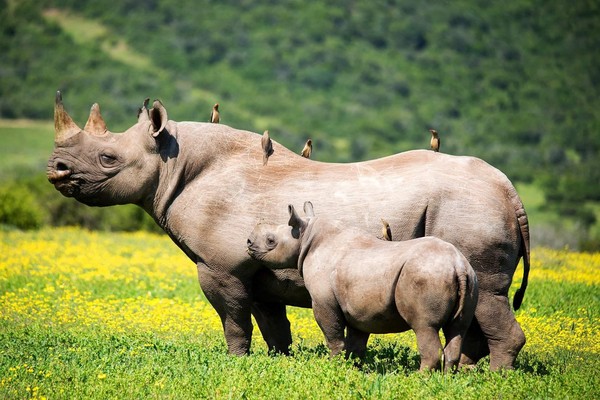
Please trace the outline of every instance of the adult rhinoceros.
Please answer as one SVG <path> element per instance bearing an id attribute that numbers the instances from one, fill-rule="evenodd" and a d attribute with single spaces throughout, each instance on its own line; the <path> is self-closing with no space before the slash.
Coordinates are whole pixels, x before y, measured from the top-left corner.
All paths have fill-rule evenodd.
<path id="1" fill-rule="evenodd" d="M 109 133 L 95 103 L 83 131 L 76 125 L 65 110 L 58 91 L 55 104 L 55 149 L 48 162 L 47 177 L 61 193 L 91 206 L 105 206 L 130 203 L 143 207 L 196 265 L 201 288 L 221 318 L 230 354 L 246 354 L 250 347 L 253 313 L 268 347 L 286 354 L 291 343 L 290 327 L 286 315 L 286 305 L 310 307 L 310 298 L 296 269 L 271 271 L 250 258 L 246 251 L 246 240 L 256 223 L 263 218 L 282 223 L 287 221 L 286 206 L 309 200 L 325 214 L 378 234 L 382 217 L 389 221 L 395 241 L 431 235 L 436 236 L 456 245 L 471 263 L 478 276 L 480 292 L 475 319 L 467 335 L 461 358 L 461 364 L 472 364 L 489 353 L 491 368 L 511 368 L 526 339 L 509 306 L 508 290 L 519 259 L 524 258 L 524 277 L 513 304 L 518 309 L 526 287 L 529 265 L 529 236 L 527 215 L 513 186 L 502 172 L 475 158 L 454 156 L 426 151 L 411 151 L 371 161 L 346 164 L 324 163 L 302 158 L 276 142 L 268 165 L 263 166 L 260 135 L 219 124 L 170 121 L 161 103 L 156 100 L 149 111 L 145 105 L 139 111 L 137 123 L 121 134 Z"/>

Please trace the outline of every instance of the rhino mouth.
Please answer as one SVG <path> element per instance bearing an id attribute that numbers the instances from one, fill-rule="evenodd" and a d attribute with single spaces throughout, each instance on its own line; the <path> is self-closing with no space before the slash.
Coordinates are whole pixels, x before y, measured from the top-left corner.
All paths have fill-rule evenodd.
<path id="1" fill-rule="evenodd" d="M 73 176 L 73 172 L 64 162 L 57 162 L 49 165 L 46 173 L 48 181 L 55 186 L 56 189 L 62 194 L 67 197 L 72 197 L 77 196 L 80 192 L 80 188 L 81 180 Z"/>
<path id="2" fill-rule="evenodd" d="M 247 248 L 247 252 L 249 256 L 253 259 L 258 260 L 262 260 L 266 254 L 266 252 L 262 251 L 254 244 L 249 240 L 248 239 Z"/>
<path id="3" fill-rule="evenodd" d="M 55 188 L 62 194 L 66 197 L 77 197 L 80 193 L 80 187 L 77 181 L 71 180 L 67 181 L 61 181 L 54 183 Z"/>

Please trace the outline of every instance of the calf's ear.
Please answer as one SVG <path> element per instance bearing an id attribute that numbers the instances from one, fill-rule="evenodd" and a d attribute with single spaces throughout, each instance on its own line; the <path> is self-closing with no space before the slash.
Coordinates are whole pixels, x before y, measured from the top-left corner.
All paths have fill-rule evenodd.
<path id="1" fill-rule="evenodd" d="M 308 201 L 307 200 L 304 204 L 304 207 L 303 207 L 305 215 L 310 218 L 315 217 L 315 215 L 312 202 Z"/>
<path id="2" fill-rule="evenodd" d="M 290 219 L 289 220 L 288 225 L 292 227 L 292 232 L 295 237 L 300 233 L 303 231 L 307 224 L 306 221 L 301 218 L 296 212 L 292 204 L 288 205 L 288 211 L 290 215 Z"/>
<path id="3" fill-rule="evenodd" d="M 149 112 L 149 116 L 152 123 L 153 129 L 153 137 L 157 137 L 164 129 L 167 123 L 168 119 L 167 111 L 160 101 L 159 99 L 153 101 L 153 108 Z"/>

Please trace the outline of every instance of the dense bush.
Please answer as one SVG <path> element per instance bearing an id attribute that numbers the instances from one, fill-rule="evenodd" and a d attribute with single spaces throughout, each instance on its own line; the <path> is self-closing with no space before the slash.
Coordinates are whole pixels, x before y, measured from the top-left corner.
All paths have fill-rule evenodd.
<path id="1" fill-rule="evenodd" d="M 31 178 L 22 179 L 11 183 L 0 183 L 0 223 L 14 226 L 23 229 L 37 228 L 44 224 L 59 226 L 77 225 L 88 229 L 99 230 L 129 231 L 144 230 L 158 233 L 162 231 L 149 215 L 139 207 L 132 205 L 104 208 L 88 207 L 71 198 L 66 198 L 59 194 L 47 181 L 44 176 L 38 176 Z"/>
<path id="2" fill-rule="evenodd" d="M 14 183 L 11 183 L 0 186 L 0 224 L 12 226 L 22 229 L 31 229 L 40 227 L 44 221 L 44 212 L 36 200 L 32 191 L 25 187 Z"/>

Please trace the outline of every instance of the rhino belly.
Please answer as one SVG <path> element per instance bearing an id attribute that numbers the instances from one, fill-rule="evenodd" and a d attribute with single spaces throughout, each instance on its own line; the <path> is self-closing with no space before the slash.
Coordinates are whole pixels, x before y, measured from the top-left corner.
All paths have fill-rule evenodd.
<path id="1" fill-rule="evenodd" d="M 260 302 L 275 302 L 298 307 L 311 308 L 311 298 L 302 278 L 296 269 L 289 269 L 273 270 L 266 268 L 260 268 L 253 277 L 253 300 Z"/>
<path id="2" fill-rule="evenodd" d="M 400 315 L 395 304 L 394 289 L 396 278 L 392 268 L 377 268 L 348 269 L 333 275 L 335 296 L 348 324 L 353 327 L 364 332 L 375 333 L 388 333 L 401 332 L 411 329 Z M 370 271 L 369 275 L 364 277 L 365 270 Z M 361 280 L 355 275 L 363 275 Z"/>

